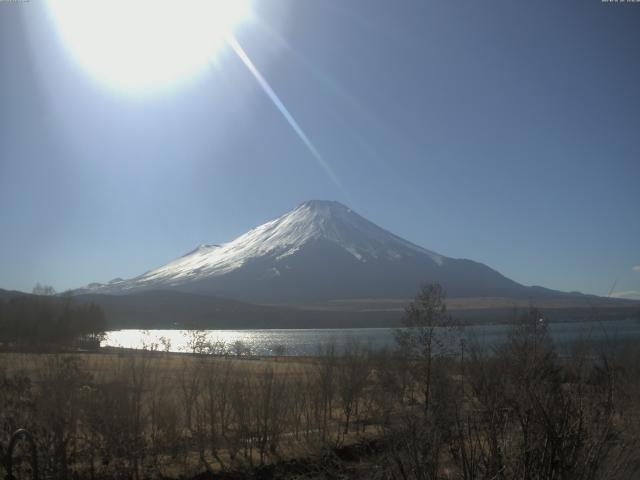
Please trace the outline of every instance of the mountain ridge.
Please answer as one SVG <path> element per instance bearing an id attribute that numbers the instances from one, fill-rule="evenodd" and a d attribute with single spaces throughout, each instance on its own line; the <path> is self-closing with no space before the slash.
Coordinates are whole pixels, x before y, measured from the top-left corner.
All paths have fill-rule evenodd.
<path id="1" fill-rule="evenodd" d="M 107 284 L 91 284 L 73 293 L 125 294 L 147 290 L 171 290 L 220 296 L 257 303 L 291 304 L 344 298 L 404 298 L 412 296 L 420 283 L 436 281 L 442 283 L 449 297 L 463 297 L 507 296 L 515 297 L 568 295 L 542 287 L 525 287 L 484 264 L 467 259 L 451 258 L 412 243 L 371 222 L 339 202 L 323 200 L 309 200 L 275 219 L 258 226 L 229 242 L 221 244 L 204 244 L 166 264 L 127 280 L 116 279 Z"/>
<path id="2" fill-rule="evenodd" d="M 128 328 L 152 329 L 157 328 L 180 329 L 248 329 L 393 327 L 399 326 L 405 306 L 411 299 L 366 299 L 335 301 L 302 307 L 252 304 L 210 295 L 201 295 L 176 291 L 148 290 L 125 295 L 91 294 L 76 295 L 73 300 L 81 304 L 92 303 L 100 306 L 106 315 L 108 330 Z M 523 299 L 517 301 L 507 298 L 466 298 L 446 300 L 449 313 L 462 324 L 501 323 L 514 322 L 518 312 L 528 309 L 532 304 L 543 309 L 549 321 L 580 321 L 586 318 L 597 318 L 601 320 L 614 320 L 624 318 L 640 318 L 640 302 L 599 297 L 590 298 L 586 295 L 579 297 L 561 297 L 539 301 Z M 26 292 L 0 290 L 0 303 L 22 296 L 34 296 Z"/>

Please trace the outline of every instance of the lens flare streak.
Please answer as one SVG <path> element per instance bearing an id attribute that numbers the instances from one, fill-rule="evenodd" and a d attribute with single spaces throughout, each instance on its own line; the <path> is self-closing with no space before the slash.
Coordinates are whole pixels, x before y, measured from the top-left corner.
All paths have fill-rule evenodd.
<path id="1" fill-rule="evenodd" d="M 331 167 L 311 141 L 298 123 L 263 76 L 258 70 L 239 43 L 235 37 L 231 36 L 228 39 L 228 43 L 242 61 L 277 108 L 298 136 L 327 175 L 348 199 L 348 195 L 343 186 Z"/>

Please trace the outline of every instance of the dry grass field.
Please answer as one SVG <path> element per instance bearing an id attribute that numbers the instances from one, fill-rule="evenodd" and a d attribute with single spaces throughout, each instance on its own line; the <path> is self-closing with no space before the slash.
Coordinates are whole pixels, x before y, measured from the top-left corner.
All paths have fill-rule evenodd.
<path id="1" fill-rule="evenodd" d="M 0 352 L 0 367 L 6 374 L 11 375 L 21 373 L 33 378 L 55 359 L 66 358 L 76 358 L 82 366 L 82 370 L 94 376 L 106 378 L 110 375 L 114 375 L 129 364 L 152 360 L 153 368 L 167 378 L 172 378 L 181 373 L 192 370 L 196 364 L 204 364 L 204 368 L 210 367 L 214 368 L 220 364 L 231 365 L 235 370 L 245 373 L 258 373 L 266 368 L 271 368 L 276 375 L 290 375 L 308 370 L 317 360 L 313 357 L 282 356 L 278 357 L 243 357 L 239 358 L 212 356 L 202 356 L 185 353 L 146 352 L 140 351 L 111 349 L 111 350 L 86 353 L 40 353 Z"/>
<path id="2" fill-rule="evenodd" d="M 640 364 L 637 349 L 609 351 L 577 346 L 572 356 L 558 356 L 538 311 L 531 311 L 500 349 L 488 352 L 472 345 L 445 353 L 435 348 L 432 325 L 417 325 L 398 338 L 398 348 L 392 352 L 372 352 L 354 343 L 339 354 L 329 346 L 314 357 L 255 357 L 212 354 L 213 348 L 199 349 L 210 353 L 190 354 L 116 350 L 87 353 L 0 353 L 0 445 L 4 447 L 16 428 L 28 428 L 37 442 L 40 478 L 62 479 L 151 478 L 245 478 L 494 479 L 634 479 L 640 471 L 639 441 L 640 423 Z M 24 450 L 15 453 L 17 478 L 29 478 L 29 464 Z"/>

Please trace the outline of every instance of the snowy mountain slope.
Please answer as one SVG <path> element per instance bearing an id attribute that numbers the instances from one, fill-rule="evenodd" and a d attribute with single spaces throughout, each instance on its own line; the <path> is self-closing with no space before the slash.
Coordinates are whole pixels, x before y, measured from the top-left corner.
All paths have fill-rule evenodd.
<path id="1" fill-rule="evenodd" d="M 191 252 L 165 265 L 128 280 L 117 279 L 106 284 L 91 284 L 77 293 L 98 293 L 123 294 L 145 290 L 170 289 L 203 294 L 224 295 L 244 300 L 271 303 L 293 303 L 338 298 L 375 297 L 410 297 L 423 281 L 440 281 L 450 296 L 526 295 L 527 288 L 510 280 L 486 266 L 472 261 L 448 258 L 413 244 L 370 222 L 340 203 L 327 201 L 309 201 L 276 219 L 260 226 L 223 245 L 202 245 Z"/>

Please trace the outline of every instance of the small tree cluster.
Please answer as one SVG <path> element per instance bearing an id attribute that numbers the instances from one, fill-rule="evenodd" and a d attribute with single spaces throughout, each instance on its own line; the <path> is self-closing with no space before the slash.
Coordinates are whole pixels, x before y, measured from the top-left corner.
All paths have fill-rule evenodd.
<path id="1" fill-rule="evenodd" d="M 106 321 L 105 316 L 101 308 L 93 303 L 85 304 L 75 304 L 70 296 L 59 297 L 48 294 L 46 295 L 25 295 L 12 298 L 4 302 L 0 299 L 0 342 L 6 347 L 12 347 L 32 350 L 53 345 L 67 345 L 81 341 L 86 345 L 99 346 L 100 340 L 106 329 Z M 45 287 L 37 287 L 38 292 L 46 291 L 52 293 Z"/>

